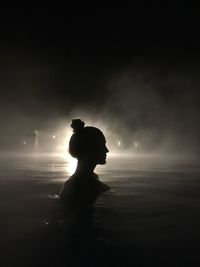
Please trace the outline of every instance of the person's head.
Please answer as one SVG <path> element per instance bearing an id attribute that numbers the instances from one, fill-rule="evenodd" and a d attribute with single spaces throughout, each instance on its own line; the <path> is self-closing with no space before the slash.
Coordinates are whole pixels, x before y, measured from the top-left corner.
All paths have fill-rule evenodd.
<path id="1" fill-rule="evenodd" d="M 79 119 L 73 119 L 72 122 L 71 127 L 73 128 L 74 132 L 74 133 L 71 138 L 69 144 L 69 151 L 71 155 L 79 160 L 87 160 L 92 163 L 95 164 L 105 164 L 106 162 L 106 154 L 108 150 L 106 146 L 106 140 L 102 132 L 97 128 L 89 126 L 85 127 L 84 128 L 85 123 Z"/>

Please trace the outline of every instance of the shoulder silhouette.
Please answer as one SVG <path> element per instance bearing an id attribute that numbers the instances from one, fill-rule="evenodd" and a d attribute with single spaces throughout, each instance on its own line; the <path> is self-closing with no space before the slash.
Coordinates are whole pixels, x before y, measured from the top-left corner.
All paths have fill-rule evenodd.
<path id="1" fill-rule="evenodd" d="M 60 193 L 60 198 L 66 203 L 73 203 L 73 205 L 85 205 L 93 203 L 99 194 L 106 191 L 110 190 L 110 187 L 99 180 L 98 176 L 93 172 L 97 164 L 101 165 L 106 164 L 106 155 L 109 151 L 106 145 L 106 140 L 101 130 L 95 127 L 87 126 L 85 128 L 85 123 L 79 119 L 73 119 L 71 126 L 73 129 L 73 133 L 70 139 L 69 144 L 69 152 L 73 158 L 78 158 L 77 167 L 75 172 L 64 184 L 62 189 Z"/>

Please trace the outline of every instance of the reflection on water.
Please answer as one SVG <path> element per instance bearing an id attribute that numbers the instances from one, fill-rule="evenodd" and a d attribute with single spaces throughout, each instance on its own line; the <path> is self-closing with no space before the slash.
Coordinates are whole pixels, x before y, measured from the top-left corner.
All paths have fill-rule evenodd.
<path id="1" fill-rule="evenodd" d="M 97 167 L 96 171 L 99 175 L 101 180 L 108 184 L 112 190 L 99 196 L 94 206 L 86 209 L 84 208 L 75 212 L 63 210 L 58 194 L 63 183 L 70 175 L 70 164 L 62 157 L 29 157 L 19 158 L 1 159 L 0 176 L 0 210 L 2 219 L 0 231 L 2 248 L 6 259 L 15 262 L 25 256 L 26 249 L 34 250 L 34 258 L 43 257 L 43 266 L 83 266 L 83 262 L 87 262 L 87 266 L 128 266 L 129 261 L 131 266 L 148 266 L 147 257 L 151 262 L 150 266 L 155 266 L 158 260 L 157 256 L 159 252 L 163 259 L 170 259 L 169 254 L 178 251 L 183 255 L 187 255 L 186 250 L 196 252 L 196 245 L 200 238 L 199 228 L 200 218 L 199 210 L 200 206 L 200 168 L 197 161 L 185 161 L 177 159 L 160 157 L 110 157 L 106 165 Z M 162 259 L 157 266 L 164 266 Z M 190 240 L 189 244 L 183 240 Z M 15 266 L 13 263 L 6 266 Z"/>

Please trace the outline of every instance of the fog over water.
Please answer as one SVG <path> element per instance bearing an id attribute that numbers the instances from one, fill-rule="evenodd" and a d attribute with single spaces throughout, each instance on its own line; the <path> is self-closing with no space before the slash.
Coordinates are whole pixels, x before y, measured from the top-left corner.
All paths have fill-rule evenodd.
<path id="1" fill-rule="evenodd" d="M 40 145 L 54 149 L 49 136 L 58 135 L 62 142 L 64 133 L 70 132 L 71 119 L 79 117 L 85 121 L 86 125 L 94 125 L 105 130 L 106 136 L 116 142 L 120 141 L 124 151 L 132 146 L 137 142 L 142 152 L 151 151 L 159 151 L 177 153 L 199 153 L 199 125 L 198 120 L 199 116 L 198 93 L 199 78 L 197 74 L 197 68 L 193 62 L 188 61 L 182 65 L 180 60 L 167 65 L 162 62 L 145 62 L 138 60 L 120 70 L 112 71 L 100 75 L 91 82 L 90 87 L 86 92 L 87 98 L 82 98 L 81 90 L 88 86 L 88 80 L 81 86 L 81 78 L 79 84 L 72 79 L 68 71 L 63 85 L 55 85 L 59 77 L 55 66 L 47 67 L 38 64 L 18 68 L 19 63 L 6 73 L 4 77 L 5 81 L 1 81 L 1 86 L 4 91 L 1 101 L 1 122 L 2 126 L 0 148 L 25 149 L 19 145 L 34 136 L 34 130 L 39 131 L 41 140 Z M 52 75 L 56 76 L 52 84 Z M 84 70 L 78 74 L 84 75 Z M 59 86 L 64 89 L 58 90 Z M 58 146 L 60 141 L 56 140 Z"/>
<path id="2" fill-rule="evenodd" d="M 189 17 L 189 9 L 183 3 L 176 8 L 174 3 L 168 11 L 166 6 L 159 12 L 152 6 L 146 13 L 143 6 L 141 16 L 136 8 L 98 8 L 87 15 L 81 8 L 80 14 L 76 8 L 74 13 L 69 9 L 53 6 L 53 8 L 2 8 L 0 19 L 0 210 L 1 217 L 0 242 L 2 266 L 50 266 L 89 266 L 101 267 L 106 266 L 142 266 L 164 267 L 175 266 L 199 266 L 200 214 L 200 166 L 199 162 L 200 148 L 200 104 L 200 77 L 199 73 L 200 61 L 199 14 Z M 59 194 L 64 183 L 74 172 L 77 161 L 68 154 L 69 140 L 72 134 L 71 121 L 77 117 L 85 122 L 85 126 L 94 126 L 103 131 L 109 151 L 106 164 L 97 166 L 95 170 L 101 181 L 109 186 L 111 190 L 100 194 L 95 202 L 88 206 L 70 211 L 64 207 Z"/>
<path id="3" fill-rule="evenodd" d="M 199 29 L 199 23 L 198 18 L 194 16 L 189 20 L 184 17 L 174 16 L 164 12 L 154 15 L 149 12 L 135 16 L 128 9 L 104 10 L 100 9 L 89 15 L 77 14 L 68 16 L 61 10 L 46 10 L 42 8 L 27 11 L 21 8 L 10 10 L 5 9 L 1 17 L 0 32 L 0 87 L 1 91 L 0 104 L 0 120 L 1 124 L 0 145 L 0 150 L 32 150 L 36 129 L 39 137 L 38 148 L 44 151 L 48 149 L 53 151 L 62 145 L 66 129 L 70 129 L 71 120 L 76 117 L 82 118 L 87 125 L 92 124 L 102 128 L 105 132 L 106 138 L 111 140 L 114 150 L 117 143 L 125 153 L 126 149 L 144 152 L 182 153 L 199 154 L 199 138 L 200 130 L 198 120 L 200 114 L 199 101 L 199 42 L 197 33 Z M 58 136 L 53 144 L 50 136 Z"/>

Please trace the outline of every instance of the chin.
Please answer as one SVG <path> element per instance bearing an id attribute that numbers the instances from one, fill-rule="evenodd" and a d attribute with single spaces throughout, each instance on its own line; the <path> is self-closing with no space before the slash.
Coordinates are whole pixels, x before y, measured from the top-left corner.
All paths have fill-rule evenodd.
<path id="1" fill-rule="evenodd" d="M 103 165 L 106 164 L 106 159 L 102 159 L 104 160 L 99 160 L 98 163 L 99 165 Z"/>

